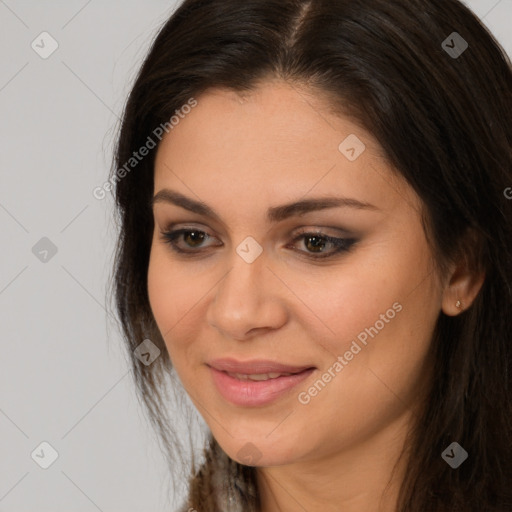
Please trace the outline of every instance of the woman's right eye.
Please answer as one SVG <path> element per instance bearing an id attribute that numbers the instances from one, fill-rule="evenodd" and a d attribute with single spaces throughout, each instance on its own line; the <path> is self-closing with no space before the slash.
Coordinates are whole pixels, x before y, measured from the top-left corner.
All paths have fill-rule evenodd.
<path id="1" fill-rule="evenodd" d="M 183 228 L 172 231 L 161 231 L 161 238 L 164 242 L 169 244 L 172 250 L 178 253 L 187 253 L 191 254 L 199 252 L 193 248 L 201 248 L 201 244 L 205 241 L 213 237 L 207 233 L 197 229 Z M 182 238 L 188 248 L 193 250 L 187 250 L 179 247 L 178 243 L 180 238 Z"/>

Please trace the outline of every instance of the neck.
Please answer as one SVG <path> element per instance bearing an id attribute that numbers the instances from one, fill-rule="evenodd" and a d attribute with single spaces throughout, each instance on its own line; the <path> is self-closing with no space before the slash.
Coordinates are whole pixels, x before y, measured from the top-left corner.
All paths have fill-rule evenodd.
<path id="1" fill-rule="evenodd" d="M 400 418 L 384 430 L 360 443 L 356 446 L 336 450 L 331 447 L 318 451 L 319 455 L 287 465 L 257 468 L 257 478 L 261 504 L 261 512 L 291 512 L 321 510 L 325 512 L 395 512 L 399 492 L 405 469 L 406 455 L 394 468 L 404 445 L 409 416 Z"/>

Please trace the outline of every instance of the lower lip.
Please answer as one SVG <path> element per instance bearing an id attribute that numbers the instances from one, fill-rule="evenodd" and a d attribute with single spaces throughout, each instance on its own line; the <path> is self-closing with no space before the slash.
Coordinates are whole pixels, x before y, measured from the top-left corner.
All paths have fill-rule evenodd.
<path id="1" fill-rule="evenodd" d="M 248 407 L 261 406 L 271 403 L 281 397 L 310 376 L 313 372 L 315 368 L 311 368 L 302 372 L 288 376 L 283 376 L 264 381 L 240 380 L 227 374 L 226 372 L 220 371 L 210 367 L 214 382 L 221 395 L 228 401 L 235 405 Z"/>

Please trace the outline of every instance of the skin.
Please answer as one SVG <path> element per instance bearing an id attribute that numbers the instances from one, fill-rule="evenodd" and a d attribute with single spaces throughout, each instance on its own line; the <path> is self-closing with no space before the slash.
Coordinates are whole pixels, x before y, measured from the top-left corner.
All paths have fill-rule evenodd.
<path id="1" fill-rule="evenodd" d="M 454 304 L 459 298 L 467 309 L 483 282 L 460 263 L 454 263 L 447 276 L 437 275 L 420 220 L 421 202 L 410 186 L 392 170 L 372 136 L 348 118 L 333 114 L 326 99 L 301 87 L 268 79 L 252 92 L 242 96 L 224 89 L 211 89 L 198 98 L 198 105 L 163 138 L 156 155 L 154 193 L 166 187 L 209 205 L 220 215 L 220 221 L 165 202 L 154 203 L 155 228 L 148 271 L 148 290 L 152 311 L 180 380 L 220 445 L 231 458 L 240 461 L 239 451 L 250 441 L 257 449 L 257 472 L 263 511 L 323 510 L 353 512 L 393 511 L 404 466 L 399 465 L 387 493 L 383 495 L 409 426 L 419 407 L 430 375 L 427 353 L 436 320 L 442 309 L 448 316 L 460 313 Z M 309 379 L 269 405 L 245 408 L 228 403 L 215 388 L 206 360 L 228 356 L 241 360 L 262 359 L 317 367 Z M 372 326 L 397 302 L 403 308 L 382 328 L 324 388 L 305 405 L 298 401 L 299 392 L 305 392 L 348 350 L 359 333 Z M 267 208 L 301 199 L 342 195 L 372 204 L 376 209 L 340 207 L 311 212 L 270 224 L 265 217 Z M 346 230 L 358 241 L 349 251 L 335 254 L 329 244 L 320 249 L 334 256 L 317 261 L 315 248 L 306 237 L 293 241 L 301 227 L 335 237 L 347 237 Z M 208 233 L 213 238 L 200 242 L 181 236 L 177 243 L 183 250 L 203 251 L 198 257 L 176 254 L 160 235 L 172 221 L 174 230 L 185 226 Z M 349 134 L 356 134 L 367 148 L 355 161 L 349 161 L 337 148 Z M 236 253 L 236 247 L 249 235 L 264 249 L 250 265 Z"/>

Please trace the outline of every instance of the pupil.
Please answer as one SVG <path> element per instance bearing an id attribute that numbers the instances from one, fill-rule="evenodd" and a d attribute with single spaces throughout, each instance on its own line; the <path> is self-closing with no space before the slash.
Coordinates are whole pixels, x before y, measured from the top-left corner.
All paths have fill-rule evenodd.
<path id="1" fill-rule="evenodd" d="M 204 233 L 199 233 L 194 231 L 190 231 L 192 232 L 187 233 L 187 239 L 191 239 L 193 243 L 189 244 L 193 246 L 195 245 L 199 245 L 202 241 L 204 238 Z"/>
<path id="2" fill-rule="evenodd" d="M 313 252 L 322 252 L 317 250 L 316 249 L 317 249 L 322 247 L 324 243 L 322 239 L 318 237 L 314 236 L 311 236 L 307 238 L 308 242 L 313 241 L 311 245 L 315 250 Z"/>

